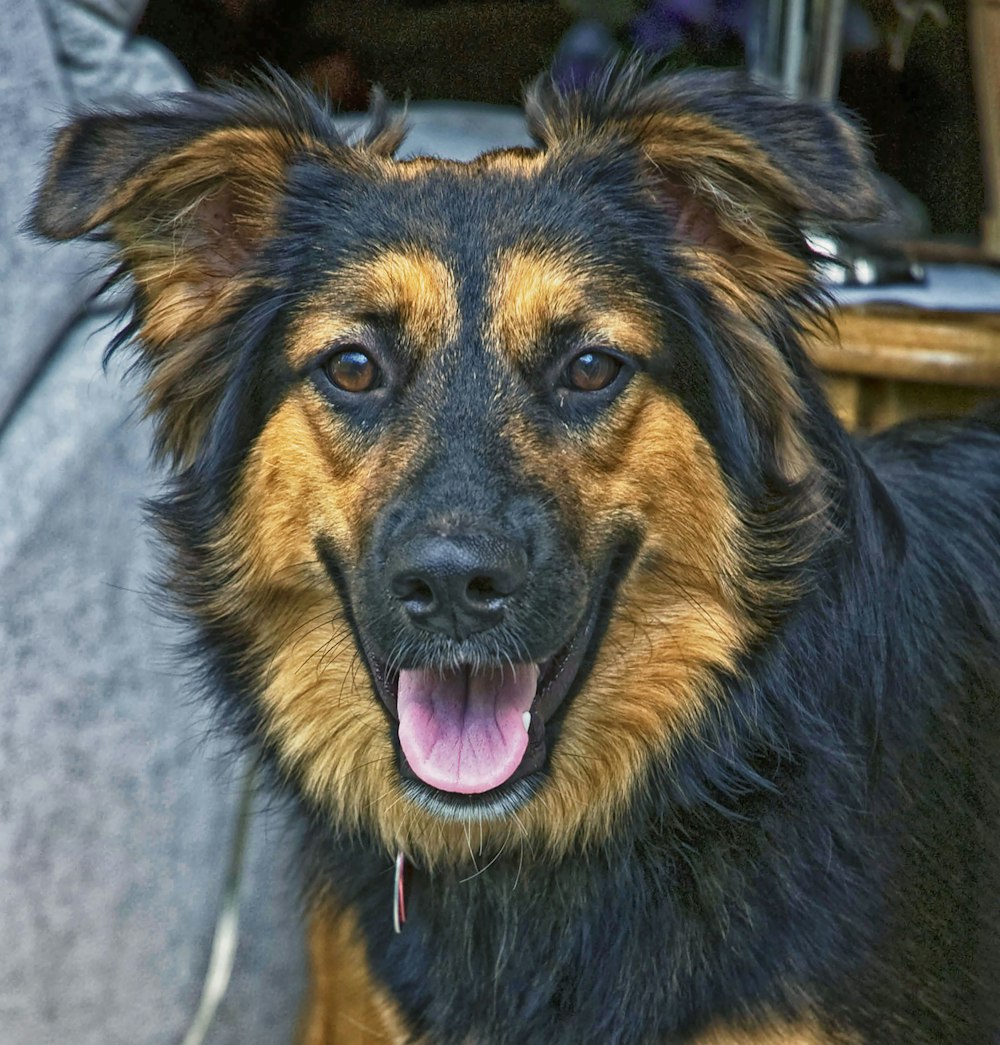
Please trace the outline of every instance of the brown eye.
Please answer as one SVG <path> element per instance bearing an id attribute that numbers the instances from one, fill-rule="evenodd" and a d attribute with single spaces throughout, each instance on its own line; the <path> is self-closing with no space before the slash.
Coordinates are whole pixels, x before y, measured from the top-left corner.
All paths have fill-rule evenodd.
<path id="1" fill-rule="evenodd" d="M 564 382 L 571 389 L 582 392 L 596 392 L 608 387 L 618 375 L 622 368 L 622 363 L 615 357 L 603 352 L 589 351 L 580 354 L 570 361 L 564 372 Z"/>
<path id="2" fill-rule="evenodd" d="M 380 377 L 380 369 L 366 352 L 358 348 L 351 348 L 340 352 L 330 358 L 323 366 L 324 373 L 334 386 L 343 391 L 351 393 L 363 393 L 371 390 L 378 385 Z"/>

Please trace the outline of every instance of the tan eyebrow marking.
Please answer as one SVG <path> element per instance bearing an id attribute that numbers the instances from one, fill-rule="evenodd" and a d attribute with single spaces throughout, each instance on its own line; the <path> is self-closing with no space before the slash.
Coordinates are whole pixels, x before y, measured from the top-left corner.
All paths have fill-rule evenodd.
<path id="1" fill-rule="evenodd" d="M 290 333 L 286 353 L 289 363 L 296 368 L 305 365 L 335 338 L 349 336 L 363 327 L 362 316 L 371 313 L 397 316 L 407 335 L 420 353 L 427 354 L 456 337 L 459 329 L 459 310 L 456 284 L 452 272 L 440 258 L 425 249 L 390 249 L 370 259 L 347 266 L 331 274 L 328 286 L 303 305 Z"/>
<path id="2" fill-rule="evenodd" d="M 644 310 L 639 294 L 625 287 L 614 285 L 613 277 L 583 257 L 537 248 L 519 247 L 502 254 L 495 267 L 487 304 L 487 341 L 499 351 L 518 362 L 527 363 L 535 358 L 540 342 L 553 327 L 562 324 L 577 324 L 586 335 L 643 358 L 652 356 L 660 342 L 658 323 Z"/>

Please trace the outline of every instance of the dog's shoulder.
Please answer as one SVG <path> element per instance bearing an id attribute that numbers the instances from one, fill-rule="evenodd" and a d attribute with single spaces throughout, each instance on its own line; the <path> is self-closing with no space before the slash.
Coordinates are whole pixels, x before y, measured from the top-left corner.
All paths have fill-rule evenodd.
<path id="1" fill-rule="evenodd" d="M 995 404 L 967 418 L 916 420 L 897 425 L 862 442 L 861 449 L 869 465 L 894 498 L 904 515 L 916 524 L 921 517 L 934 524 L 945 544 L 950 533 L 962 534 L 965 546 L 992 541 L 993 549 L 1000 538 L 1000 404 Z M 977 527 L 970 530 L 967 525 L 971 512 L 977 520 Z"/>

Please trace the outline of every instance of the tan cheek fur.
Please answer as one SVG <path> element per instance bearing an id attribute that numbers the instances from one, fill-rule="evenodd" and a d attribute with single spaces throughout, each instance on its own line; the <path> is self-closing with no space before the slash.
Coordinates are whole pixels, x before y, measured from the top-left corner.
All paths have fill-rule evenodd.
<path id="1" fill-rule="evenodd" d="M 397 441 L 391 453 L 351 451 L 349 435 L 308 392 L 299 392 L 285 402 L 265 428 L 248 462 L 238 504 L 221 545 L 239 550 L 232 571 L 235 579 L 219 597 L 239 607 L 255 653 L 266 666 L 259 698 L 267 730 L 276 741 L 286 770 L 299 778 L 306 792 L 348 820 L 370 820 L 383 803 L 393 801 L 394 760 L 385 717 L 373 692 L 333 585 L 316 556 L 313 541 L 318 536 L 329 538 L 345 561 L 357 561 L 361 540 L 384 489 L 390 489 L 408 453 L 405 441 Z"/>

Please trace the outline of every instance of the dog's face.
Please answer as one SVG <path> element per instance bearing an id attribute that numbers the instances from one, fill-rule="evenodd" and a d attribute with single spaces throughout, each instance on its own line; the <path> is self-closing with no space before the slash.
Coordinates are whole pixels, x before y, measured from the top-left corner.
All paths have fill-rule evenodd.
<path id="1" fill-rule="evenodd" d="M 136 325 L 161 441 L 177 472 L 175 493 L 161 504 L 162 523 L 177 552 L 175 587 L 198 626 L 214 669 L 288 779 L 339 822 L 430 860 L 466 854 L 470 820 L 497 846 L 514 833 L 552 851 L 606 837 L 656 761 L 707 711 L 718 674 L 732 671 L 795 586 L 766 562 L 777 530 L 760 521 L 785 496 L 817 509 L 814 461 L 799 433 L 800 385 L 772 330 L 810 290 L 795 228 L 803 212 L 837 213 L 822 167 L 835 152 L 855 178 L 861 151 L 844 122 L 757 94 L 746 101 L 789 125 L 750 136 L 732 125 L 742 94 L 729 80 L 692 78 L 645 89 L 627 78 L 589 99 L 536 93 L 529 106 L 542 149 L 492 152 L 469 164 L 390 158 L 399 134 L 384 124 L 353 148 L 343 146 L 325 113 L 289 87 L 182 102 L 165 111 L 85 118 L 62 137 L 35 218 L 43 232 L 62 238 L 108 223 L 136 287 Z"/>
<path id="2" fill-rule="evenodd" d="M 271 723 L 287 743 L 304 739 L 302 716 L 308 714 L 315 769 L 343 784 L 343 801 L 352 801 L 362 774 L 369 776 L 373 809 L 406 793 L 399 809 L 422 808 L 435 817 L 486 816 L 515 810 L 548 789 L 573 796 L 568 812 L 607 808 L 627 795 L 648 743 L 660 744 L 672 721 L 693 711 L 663 673 L 730 665 L 745 635 L 731 576 L 737 569 L 734 513 L 713 454 L 664 375 L 664 349 L 685 338 L 652 266 L 635 265 L 638 243 L 623 238 L 610 201 L 579 192 L 574 164 L 551 164 L 544 155 L 497 154 L 470 169 L 437 163 L 386 169 L 332 221 L 310 202 L 293 218 L 315 244 L 281 345 L 291 378 L 259 436 L 240 483 L 240 544 L 262 575 L 258 607 L 282 578 L 295 577 L 302 598 L 283 632 L 265 698 Z M 358 652 L 370 673 L 375 700 L 354 665 Z M 341 738 L 363 728 L 367 740 L 345 748 Z M 330 625 L 331 599 L 346 610 Z"/>

